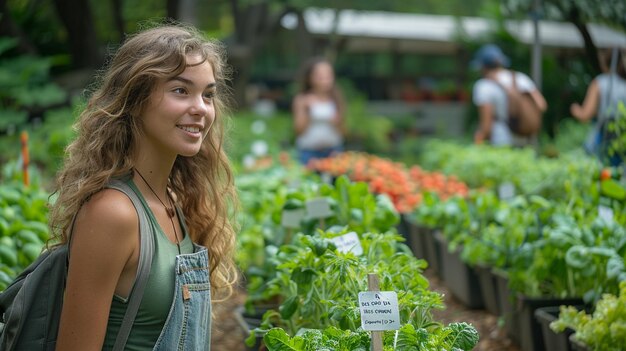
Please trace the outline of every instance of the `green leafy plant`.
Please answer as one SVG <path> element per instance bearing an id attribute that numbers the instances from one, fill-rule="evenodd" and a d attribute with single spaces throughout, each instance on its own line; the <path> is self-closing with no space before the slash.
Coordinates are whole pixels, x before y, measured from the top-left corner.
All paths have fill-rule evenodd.
<path id="1" fill-rule="evenodd" d="M 471 188 L 476 189 L 485 188 L 494 189 L 504 182 L 510 182 L 515 185 L 516 194 L 539 195 L 552 200 L 564 199 L 567 195 L 570 187 L 587 190 L 594 180 L 588 175 L 599 172 L 599 166 L 594 159 L 576 152 L 569 154 L 565 153 L 555 159 L 540 157 L 531 149 L 521 149 L 499 148 L 486 145 L 468 145 L 439 140 L 431 140 L 424 147 L 425 152 L 420 159 L 420 165 L 426 169 L 436 169 L 448 174 L 454 174 Z"/>
<path id="2" fill-rule="evenodd" d="M 372 195 L 365 183 L 352 183 L 345 177 L 337 178 L 334 185 L 322 184 L 319 177 L 296 175 L 298 185 L 291 188 L 287 185 L 295 179 L 283 167 L 252 174 L 241 175 L 236 179 L 242 204 L 246 211 L 240 218 L 241 230 L 238 236 L 239 247 L 237 261 L 246 275 L 247 280 L 249 303 L 273 300 L 266 284 L 275 276 L 277 263 L 274 258 L 279 247 L 284 244 L 289 244 L 293 236 L 299 232 L 312 236 L 319 228 L 344 227 L 355 232 L 386 232 L 394 229 L 400 218 L 390 201 L 383 195 Z M 286 228 L 281 225 L 281 218 L 284 210 L 299 208 L 303 209 L 307 200 L 323 197 L 329 202 L 332 215 L 322 221 L 317 219 L 303 218 L 298 228 Z"/>
<path id="3" fill-rule="evenodd" d="M 255 335 L 264 333 L 273 327 L 282 327 L 292 336 L 302 329 L 322 329 L 332 326 L 345 330 L 357 330 L 360 325 L 360 313 L 356 302 L 359 291 L 366 291 L 367 273 L 379 272 L 381 290 L 397 291 L 398 295 L 401 322 L 412 324 L 419 328 L 425 328 L 435 324 L 429 312 L 434 308 L 443 308 L 441 297 L 438 293 L 428 290 L 428 282 L 421 273 L 427 265 L 424 261 L 416 259 L 401 242 L 402 238 L 393 232 L 381 233 L 366 233 L 359 235 L 364 255 L 356 256 L 350 252 L 344 253 L 337 250 L 331 238 L 345 234 L 347 229 L 323 231 L 313 236 L 298 234 L 292 244 L 281 246 L 276 254 L 277 266 L 277 273 L 275 278 L 268 282 L 265 294 L 279 296 L 282 303 L 279 308 L 265 313 L 261 327 L 251 334 L 250 343 L 254 341 Z"/>
<path id="4" fill-rule="evenodd" d="M 452 323 L 447 326 L 429 329 L 417 328 L 410 324 L 403 325 L 398 331 L 388 331 L 384 333 L 383 342 L 384 351 L 430 351 L 441 350 L 468 351 L 473 349 L 478 342 L 479 336 L 475 329 L 467 323 Z M 329 327 L 323 330 L 315 329 L 307 329 L 298 335 L 291 337 L 283 330 L 279 328 L 272 329 L 265 334 L 264 341 L 269 351 L 289 350 L 298 351 L 365 351 L 370 350 L 370 334 L 361 330 L 357 331 L 341 330 L 334 327 Z"/>
<path id="5" fill-rule="evenodd" d="M 601 299 L 597 302 L 593 313 L 589 314 L 585 311 L 578 311 L 574 306 L 561 306 L 559 317 L 556 321 L 552 322 L 549 326 L 556 332 L 561 332 L 567 328 L 571 328 L 575 331 L 574 338 L 584 343 L 591 349 L 597 351 L 615 351 L 622 350 L 626 342 L 626 281 L 622 281 L 619 286 L 619 295 L 608 294 L 604 294 Z"/>
<path id="6" fill-rule="evenodd" d="M 45 244 L 49 239 L 49 233 L 47 224 L 48 200 L 48 194 L 41 188 L 36 180 L 28 187 L 24 186 L 21 181 L 20 173 L 15 171 L 15 162 L 5 165 L 3 182 L 0 186 L 0 291 L 4 290 L 18 274 L 38 257 Z"/>
<path id="7" fill-rule="evenodd" d="M 45 58 L 30 56 L 7 57 L 6 53 L 17 45 L 18 39 L 12 38 L 0 37 L 0 114 L 7 117 L 0 122 L 0 127 L 4 133 L 18 130 L 19 126 L 26 123 L 27 112 L 37 109 L 41 109 L 64 102 L 67 98 L 67 94 L 55 84 L 50 81 L 49 72 L 53 62 L 53 58 Z"/>
<path id="8" fill-rule="evenodd" d="M 615 293 L 619 282 L 626 278 L 624 273 L 625 233 L 622 201 L 609 200 L 597 182 L 585 190 L 569 185 L 566 198 L 567 202 L 550 200 L 537 195 L 520 195 L 506 201 L 500 200 L 493 191 L 474 191 L 468 198 L 455 198 L 443 201 L 431 194 L 424 197 L 423 205 L 413 213 L 412 220 L 428 227 L 440 229 L 449 243 L 449 250 L 461 249 L 461 259 L 472 265 L 484 265 L 501 269 L 508 273 L 510 288 L 527 296 L 582 297 L 590 304 L 599 298 L 602 293 Z M 598 206 L 602 203 L 614 212 L 613 220 L 608 221 L 600 217 Z M 594 175 L 587 173 L 590 180 Z"/>

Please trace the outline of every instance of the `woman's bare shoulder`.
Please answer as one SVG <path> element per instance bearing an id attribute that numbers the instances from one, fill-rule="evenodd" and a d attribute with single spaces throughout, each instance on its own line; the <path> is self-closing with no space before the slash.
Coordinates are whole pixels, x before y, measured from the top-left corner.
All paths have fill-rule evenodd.
<path id="1" fill-rule="evenodd" d="M 134 206 L 129 198 L 121 192 L 113 189 L 103 189 L 90 197 L 82 206 L 77 218 L 77 227 L 83 229 L 80 232 L 86 231 L 96 235 L 90 235 L 90 239 L 95 242 L 111 240 L 128 243 L 136 237 L 132 234 L 138 233 L 138 217 Z"/>
<path id="2" fill-rule="evenodd" d="M 295 96 L 293 101 L 294 105 L 306 105 L 310 103 L 311 98 L 311 94 L 307 93 L 300 93 Z"/>

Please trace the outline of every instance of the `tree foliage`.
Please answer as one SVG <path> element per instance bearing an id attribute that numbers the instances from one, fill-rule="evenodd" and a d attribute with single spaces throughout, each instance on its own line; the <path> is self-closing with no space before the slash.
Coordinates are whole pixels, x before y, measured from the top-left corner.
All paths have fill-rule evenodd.
<path id="1" fill-rule="evenodd" d="M 588 23 L 600 23 L 608 25 L 622 31 L 626 30 L 626 2 L 623 0 L 539 0 L 507 0 L 503 2 L 503 8 L 508 15 L 516 15 L 534 13 L 542 18 L 570 22 L 578 29 L 584 41 L 586 56 L 597 74 L 601 71 L 598 59 L 597 48 L 590 34 L 588 27 Z M 540 3 L 540 7 L 537 11 L 533 7 L 536 2 Z"/>

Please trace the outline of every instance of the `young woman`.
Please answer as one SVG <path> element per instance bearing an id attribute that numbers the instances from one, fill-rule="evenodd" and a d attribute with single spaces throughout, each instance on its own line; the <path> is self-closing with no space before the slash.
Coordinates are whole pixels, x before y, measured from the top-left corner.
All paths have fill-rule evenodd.
<path id="1" fill-rule="evenodd" d="M 69 268 L 56 350 L 109 350 L 113 346 L 136 275 L 140 247 L 137 212 L 127 195 L 106 186 L 113 179 L 122 179 L 138 194 L 155 230 L 155 249 L 149 278 L 125 350 L 208 350 L 210 346 L 210 295 L 229 293 L 237 274 L 232 260 L 234 233 L 227 214 L 236 201 L 230 165 L 222 148 L 225 105 L 224 101 L 226 72 L 221 45 L 205 39 L 193 29 L 180 26 L 163 26 L 146 30 L 129 38 L 117 51 L 77 123 L 77 137 L 67 150 L 67 157 L 57 181 L 58 198 L 50 213 L 51 224 L 60 243 L 71 239 Z M 185 294 L 175 294 L 190 276 L 194 279 L 203 278 L 207 281 L 191 297 L 203 301 L 202 311 L 186 308 Z M 174 210 L 175 204 L 182 209 L 184 219 Z"/>
<path id="2" fill-rule="evenodd" d="M 570 107 L 571 115 L 582 122 L 588 122 L 594 117 L 598 118 L 585 143 L 585 147 L 588 152 L 597 156 L 612 166 L 618 166 L 622 161 L 619 155 L 609 155 L 608 144 L 610 136 L 606 127 L 609 121 L 619 115 L 619 104 L 626 104 L 626 60 L 623 49 L 610 49 L 599 57 L 603 73 L 594 78 L 588 87 L 583 104 L 573 103 Z"/>
<path id="3" fill-rule="evenodd" d="M 292 108 L 293 112 L 296 141 L 300 162 L 305 165 L 313 158 L 322 158 L 330 156 L 334 152 L 341 151 L 343 147 L 345 108 L 345 103 L 335 82 L 335 77 L 333 69 L 330 63 L 324 59 L 314 58 L 307 62 L 304 67 L 301 86 L 301 90 L 294 99 Z"/>

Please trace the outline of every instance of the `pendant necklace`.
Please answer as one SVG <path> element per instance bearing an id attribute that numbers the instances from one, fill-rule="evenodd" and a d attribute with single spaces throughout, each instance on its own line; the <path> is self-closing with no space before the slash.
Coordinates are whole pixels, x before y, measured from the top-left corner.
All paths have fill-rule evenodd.
<path id="1" fill-rule="evenodd" d="M 171 204 L 169 208 L 160 198 L 147 181 L 139 171 L 135 167 L 133 169 L 140 177 L 161 204 L 162 204 L 166 211 L 167 215 L 171 222 L 179 255 L 181 254 L 180 243 L 177 233 L 175 225 L 173 219 L 175 215 L 175 211 L 169 191 L 166 188 L 166 193 L 168 201 Z"/>

